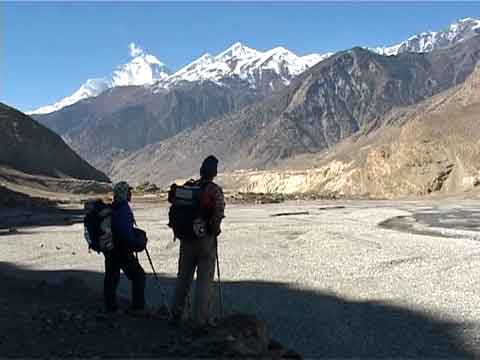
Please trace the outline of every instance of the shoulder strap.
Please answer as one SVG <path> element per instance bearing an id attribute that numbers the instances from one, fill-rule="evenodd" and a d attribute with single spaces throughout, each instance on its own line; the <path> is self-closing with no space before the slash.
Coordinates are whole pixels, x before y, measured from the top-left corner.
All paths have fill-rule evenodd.
<path id="1" fill-rule="evenodd" d="M 211 181 L 203 181 L 205 182 L 200 182 L 200 188 L 203 190 L 205 188 L 210 184 L 215 184 Z"/>

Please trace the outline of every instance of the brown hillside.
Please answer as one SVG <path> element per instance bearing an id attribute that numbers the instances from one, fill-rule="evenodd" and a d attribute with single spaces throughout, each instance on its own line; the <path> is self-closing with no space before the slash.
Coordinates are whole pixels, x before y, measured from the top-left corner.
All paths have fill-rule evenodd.
<path id="1" fill-rule="evenodd" d="M 108 182 L 108 177 L 90 165 L 65 144 L 62 138 L 24 114 L 0 102 L 0 133 L 2 141 L 0 143 L 0 166 L 9 168 L 33 175 L 41 175 L 53 177 L 67 177 Z"/>

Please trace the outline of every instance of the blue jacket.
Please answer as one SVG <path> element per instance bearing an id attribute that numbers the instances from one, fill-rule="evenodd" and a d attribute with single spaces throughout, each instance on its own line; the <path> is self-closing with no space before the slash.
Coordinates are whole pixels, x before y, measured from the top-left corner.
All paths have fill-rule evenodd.
<path id="1" fill-rule="evenodd" d="M 123 201 L 121 202 L 114 202 L 112 205 L 113 211 L 111 221 L 112 230 L 115 242 L 117 246 L 121 249 L 128 249 L 128 244 L 134 243 L 135 239 L 134 230 L 133 232 L 135 222 L 134 218 L 133 213 L 127 201 Z"/>

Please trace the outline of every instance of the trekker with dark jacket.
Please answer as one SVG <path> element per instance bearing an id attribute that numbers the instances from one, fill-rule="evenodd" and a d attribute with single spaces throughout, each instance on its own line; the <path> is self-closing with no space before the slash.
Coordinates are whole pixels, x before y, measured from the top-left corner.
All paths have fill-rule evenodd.
<path id="1" fill-rule="evenodd" d="M 198 183 L 203 189 L 200 198 L 200 203 L 203 210 L 207 212 L 207 231 L 206 235 L 193 241 L 181 240 L 178 268 L 178 273 L 172 307 L 173 320 L 177 322 L 181 320 L 195 272 L 197 272 L 197 282 L 193 310 L 193 318 L 194 326 L 199 330 L 208 325 L 209 315 L 209 308 L 211 301 L 211 287 L 215 272 L 215 264 L 217 253 L 217 238 L 221 231 L 220 227 L 224 214 L 225 205 L 223 191 L 213 180 L 217 174 L 218 160 L 213 156 L 209 156 L 204 161 L 200 169 L 201 178 Z"/>
<path id="2" fill-rule="evenodd" d="M 104 252 L 105 262 L 104 295 L 106 312 L 117 312 L 118 306 L 116 293 L 120 278 L 120 271 L 121 269 L 131 282 L 132 296 L 131 311 L 143 311 L 145 306 L 145 272 L 132 251 L 127 244 L 134 242 L 134 217 L 129 204 L 131 200 L 131 187 L 123 181 L 116 184 L 113 190 L 114 196 L 114 200 L 112 204 L 112 215 L 111 222 L 114 246 L 113 250 Z"/>

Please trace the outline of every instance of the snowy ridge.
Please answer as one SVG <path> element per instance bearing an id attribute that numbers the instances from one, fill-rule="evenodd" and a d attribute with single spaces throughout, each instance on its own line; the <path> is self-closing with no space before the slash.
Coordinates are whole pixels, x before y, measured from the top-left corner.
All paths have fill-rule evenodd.
<path id="1" fill-rule="evenodd" d="M 168 78 L 170 72 L 163 63 L 158 60 L 154 55 L 147 54 L 133 43 L 130 43 L 130 53 L 132 60 L 128 63 L 118 67 L 109 77 L 93 79 L 88 80 L 76 91 L 70 96 L 64 98 L 52 105 L 44 106 L 32 111 L 27 112 L 27 114 L 47 114 L 53 112 L 87 98 L 94 97 L 106 90 L 113 87 L 122 86 L 151 84 L 156 81 Z"/>
<path id="2" fill-rule="evenodd" d="M 143 54 L 132 59 L 130 63 L 123 65 L 113 72 L 110 82 L 109 87 L 137 85 L 143 85 L 155 82 L 155 81 L 165 79 L 168 77 L 170 72 L 163 63 L 160 62 L 155 56 L 148 54 Z"/>
<path id="3" fill-rule="evenodd" d="M 102 92 L 109 88 L 107 79 L 103 78 L 97 79 L 90 79 L 85 82 L 81 87 L 70 96 L 64 98 L 57 102 L 52 105 L 43 106 L 35 110 L 26 112 L 26 114 L 30 115 L 35 114 L 46 114 L 57 111 L 65 107 L 73 104 L 79 101 L 87 98 L 96 96 Z"/>
<path id="4" fill-rule="evenodd" d="M 457 22 L 450 25 L 446 30 L 437 32 L 426 32 L 413 36 L 402 42 L 396 45 L 388 47 L 381 47 L 370 49 L 382 55 L 397 55 L 404 52 L 415 52 L 420 53 L 429 52 L 435 49 L 447 47 L 453 45 L 478 34 L 480 34 L 480 20 L 469 17 L 457 21 Z"/>
<path id="5" fill-rule="evenodd" d="M 291 79 L 317 63 L 331 55 L 312 54 L 301 57 L 282 47 L 278 47 L 264 52 L 253 49 L 238 42 L 216 56 L 207 53 L 170 76 L 166 81 L 161 81 L 156 85 L 159 87 L 168 87 L 182 81 L 188 81 L 192 82 L 199 81 L 211 81 L 219 84 L 223 84 L 225 80 L 237 77 L 243 80 L 247 80 L 251 87 L 256 87 L 259 78 L 261 78 L 263 72 L 272 72 L 279 76 L 284 83 L 288 84 Z"/>
<path id="6" fill-rule="evenodd" d="M 84 99 L 96 96 L 107 89 L 118 86 L 139 85 L 151 86 L 153 93 L 158 89 L 169 88 L 181 82 L 198 82 L 211 81 L 220 85 L 226 85 L 229 80 L 237 78 L 246 81 L 251 88 L 256 88 L 263 79 L 277 79 L 284 84 L 288 84 L 293 78 L 319 62 L 329 57 L 333 53 L 299 56 L 282 47 L 277 47 L 267 51 L 259 51 L 248 47 L 238 42 L 217 55 L 205 54 L 189 64 L 172 74 L 155 56 L 147 54 L 133 43 L 130 44 L 130 54 L 132 58 L 130 62 L 119 67 L 108 77 L 88 80 L 73 94 L 52 105 L 42 107 L 26 114 L 45 114 L 53 112 Z M 447 47 L 465 40 L 480 33 L 480 20 L 469 17 L 460 20 L 448 26 L 445 30 L 437 32 L 426 32 L 413 36 L 398 44 L 388 47 L 368 48 L 382 55 L 397 55 L 404 52 L 429 52 L 435 49 Z M 269 80 L 269 84 L 273 89 L 274 83 Z"/>
<path id="7" fill-rule="evenodd" d="M 147 54 L 133 43 L 130 44 L 130 54 L 133 58 L 130 62 L 119 67 L 107 78 L 89 79 L 73 94 L 52 105 L 45 106 L 26 113 L 30 114 L 45 114 L 53 112 L 87 98 L 94 97 L 106 90 L 113 87 L 135 85 L 154 85 L 153 90 L 160 88 L 168 88 L 184 81 L 195 82 L 212 81 L 220 85 L 232 78 L 237 77 L 248 82 L 251 87 L 255 88 L 259 80 L 265 72 L 271 72 L 279 76 L 283 83 L 288 84 L 291 79 L 315 64 L 331 55 L 310 54 L 303 57 L 298 56 L 283 47 L 279 47 L 263 52 L 248 47 L 238 42 L 214 57 L 207 53 L 171 75 L 166 66 L 153 55 Z"/>

